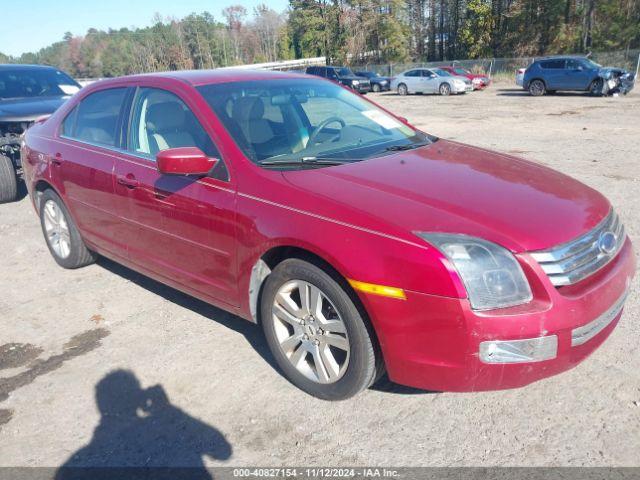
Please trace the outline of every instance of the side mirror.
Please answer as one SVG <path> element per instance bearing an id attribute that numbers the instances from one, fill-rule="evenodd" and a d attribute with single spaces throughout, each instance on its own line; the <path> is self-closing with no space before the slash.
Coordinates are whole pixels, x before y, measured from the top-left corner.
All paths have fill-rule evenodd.
<path id="1" fill-rule="evenodd" d="M 213 158 L 208 158 L 198 147 L 181 147 L 163 150 L 156 155 L 157 169 L 161 174 L 170 175 L 185 175 L 204 176 L 214 167 L 218 160 Z"/>

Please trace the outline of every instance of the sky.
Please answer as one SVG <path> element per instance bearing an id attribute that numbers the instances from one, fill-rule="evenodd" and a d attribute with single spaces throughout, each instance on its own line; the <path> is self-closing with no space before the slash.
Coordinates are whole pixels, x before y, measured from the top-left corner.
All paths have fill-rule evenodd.
<path id="1" fill-rule="evenodd" d="M 0 32 L 0 53 L 17 56 L 25 52 L 33 52 L 62 39 L 65 32 L 69 31 L 75 35 L 84 35 L 89 28 L 103 29 L 129 27 L 142 27 L 150 25 L 156 12 L 165 17 L 169 16 L 181 18 L 193 12 L 200 13 L 207 10 L 217 19 L 223 20 L 221 12 L 226 6 L 237 4 L 244 6 L 251 15 L 256 5 L 263 3 L 277 11 L 284 11 L 288 4 L 288 0 L 102 0 L 98 1 L 84 0 L 22 0 L 11 2 L 11 20 L 3 22 Z M 11 0 L 0 0 L 2 4 Z"/>

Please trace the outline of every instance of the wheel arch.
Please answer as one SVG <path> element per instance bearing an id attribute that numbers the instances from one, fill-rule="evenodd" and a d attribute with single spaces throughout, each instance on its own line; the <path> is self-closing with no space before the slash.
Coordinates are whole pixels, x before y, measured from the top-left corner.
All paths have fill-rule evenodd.
<path id="1" fill-rule="evenodd" d="M 63 197 L 56 187 L 54 187 L 52 183 L 48 181 L 43 179 L 39 179 L 34 185 L 33 190 L 33 201 L 35 209 L 39 214 L 40 204 L 40 199 L 45 191 L 49 189 L 53 191 L 64 201 Z"/>
<path id="2" fill-rule="evenodd" d="M 284 243 L 270 247 L 258 258 L 252 268 L 249 289 L 249 305 L 253 321 L 261 324 L 260 313 L 260 303 L 265 280 L 274 268 L 283 261 L 294 258 L 305 261 L 319 268 L 329 275 L 345 292 L 352 301 L 361 316 L 372 339 L 380 362 L 384 362 L 380 342 L 370 317 L 363 303 L 348 281 L 348 276 L 335 267 L 333 262 L 329 261 L 324 254 L 313 249 L 291 243 Z"/>

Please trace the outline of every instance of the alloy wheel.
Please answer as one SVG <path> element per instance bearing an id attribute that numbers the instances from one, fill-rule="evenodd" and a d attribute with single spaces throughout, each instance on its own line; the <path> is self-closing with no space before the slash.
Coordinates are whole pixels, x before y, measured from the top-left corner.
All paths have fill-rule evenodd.
<path id="1" fill-rule="evenodd" d="M 545 86 L 543 82 L 539 80 L 535 80 L 533 81 L 532 81 L 529 87 L 529 90 L 532 96 L 540 96 L 544 94 L 545 92 Z"/>
<path id="2" fill-rule="evenodd" d="M 272 306 L 272 311 L 275 334 L 279 346 L 284 355 L 297 370 L 312 381 L 323 384 L 334 383 L 344 375 L 349 362 L 350 346 L 346 326 L 340 314 L 324 292 L 313 284 L 300 280 L 291 280 L 282 285 L 275 296 Z"/>
<path id="3" fill-rule="evenodd" d="M 63 259 L 68 257 L 71 252 L 71 242 L 68 224 L 63 212 L 55 201 L 49 200 L 44 205 L 44 224 L 47 241 L 57 256 Z"/>
<path id="4" fill-rule="evenodd" d="M 441 95 L 446 96 L 450 94 L 451 90 L 450 85 L 445 83 L 441 85 L 439 89 Z"/>
<path id="5" fill-rule="evenodd" d="M 398 87 L 398 94 L 402 96 L 407 95 L 408 91 L 408 89 L 406 85 L 404 84 L 400 84 Z"/>

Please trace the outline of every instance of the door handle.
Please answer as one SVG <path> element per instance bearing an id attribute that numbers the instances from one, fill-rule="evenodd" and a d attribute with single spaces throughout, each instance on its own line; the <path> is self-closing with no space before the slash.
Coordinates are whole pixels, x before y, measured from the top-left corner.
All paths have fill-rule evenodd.
<path id="1" fill-rule="evenodd" d="M 57 152 L 51 160 L 51 163 L 55 166 L 60 166 L 62 163 L 62 157 L 61 153 Z"/>
<path id="2" fill-rule="evenodd" d="M 136 179 L 134 175 L 133 174 L 129 174 L 125 176 L 118 176 L 116 177 L 117 183 L 131 189 L 137 188 L 140 184 Z"/>

